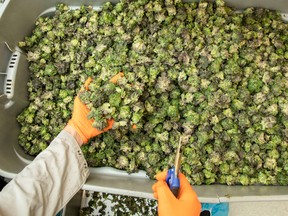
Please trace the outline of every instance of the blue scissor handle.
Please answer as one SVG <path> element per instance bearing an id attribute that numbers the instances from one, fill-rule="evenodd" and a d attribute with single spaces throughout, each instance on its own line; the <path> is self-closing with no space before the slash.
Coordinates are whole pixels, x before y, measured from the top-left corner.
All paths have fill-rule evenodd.
<path id="1" fill-rule="evenodd" d="M 172 168 L 168 170 L 166 178 L 166 182 L 168 185 L 171 191 L 177 199 L 178 195 L 180 186 L 180 181 L 178 177 L 178 173 L 176 176 L 175 173 L 175 167 L 173 166 Z"/>

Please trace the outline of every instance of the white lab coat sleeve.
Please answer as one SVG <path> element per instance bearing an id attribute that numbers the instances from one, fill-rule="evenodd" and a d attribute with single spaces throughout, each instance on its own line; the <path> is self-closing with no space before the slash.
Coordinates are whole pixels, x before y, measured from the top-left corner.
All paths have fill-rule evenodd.
<path id="1" fill-rule="evenodd" d="M 51 143 L 48 148 L 41 153 L 28 165 L 6 185 L 0 193 L 0 215 L 7 216 L 13 215 L 30 216 L 34 215 L 49 216 L 55 216 L 82 187 L 89 175 L 89 170 L 87 166 L 87 163 L 79 146 L 74 137 L 65 131 L 62 131 Z"/>

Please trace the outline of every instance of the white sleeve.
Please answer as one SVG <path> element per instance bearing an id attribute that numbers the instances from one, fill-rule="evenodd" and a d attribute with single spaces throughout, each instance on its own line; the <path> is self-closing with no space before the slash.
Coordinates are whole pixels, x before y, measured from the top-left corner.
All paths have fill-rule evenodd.
<path id="1" fill-rule="evenodd" d="M 48 148 L 41 153 L 13 179 L 3 189 L 0 193 L 0 215 L 6 216 L 13 215 L 13 216 L 18 215 L 29 216 L 34 215 L 53 216 L 57 214 L 67 203 L 82 187 L 89 175 L 89 170 L 86 161 L 80 148 L 74 137 L 65 131 L 62 131 L 51 143 Z"/>

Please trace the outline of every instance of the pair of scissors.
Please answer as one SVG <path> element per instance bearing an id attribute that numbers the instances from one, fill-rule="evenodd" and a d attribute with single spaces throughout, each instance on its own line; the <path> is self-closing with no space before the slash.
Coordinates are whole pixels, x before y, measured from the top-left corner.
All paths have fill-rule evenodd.
<path id="1" fill-rule="evenodd" d="M 180 154 L 181 146 L 181 137 L 182 139 L 181 135 L 180 137 L 177 149 L 174 165 L 171 169 L 168 170 L 166 178 L 166 182 L 168 185 L 171 191 L 176 198 L 178 197 L 179 190 L 180 186 L 180 181 L 178 177 L 180 167 L 181 163 L 181 152 Z"/>

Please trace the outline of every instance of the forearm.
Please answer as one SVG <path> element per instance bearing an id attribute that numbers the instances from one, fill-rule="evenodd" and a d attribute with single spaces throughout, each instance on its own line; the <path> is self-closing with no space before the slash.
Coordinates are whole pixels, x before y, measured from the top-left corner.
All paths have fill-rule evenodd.
<path id="1" fill-rule="evenodd" d="M 73 137 L 73 133 L 65 128 L 52 142 L 48 148 L 37 156 L 32 163 L 26 167 L 4 188 L 0 194 L 0 215 L 54 215 L 65 206 L 70 199 L 75 195 L 85 182 L 89 174 L 89 170 L 80 147 L 82 143 L 78 141 Z"/>
<path id="2" fill-rule="evenodd" d="M 64 131 L 68 132 L 71 136 L 72 135 L 77 142 L 80 147 L 84 144 L 83 141 L 80 136 L 77 132 L 72 126 L 68 125 L 66 125 L 66 128 L 65 126 Z"/>

